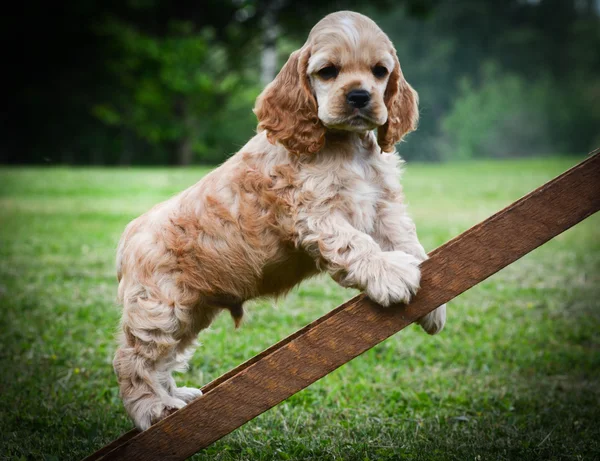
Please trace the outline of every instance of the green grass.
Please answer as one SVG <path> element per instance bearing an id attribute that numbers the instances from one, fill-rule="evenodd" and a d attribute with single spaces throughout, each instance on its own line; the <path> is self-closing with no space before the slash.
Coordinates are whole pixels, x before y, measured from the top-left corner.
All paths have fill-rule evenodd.
<path id="1" fill-rule="evenodd" d="M 194 460 L 268 459 L 359 460 L 392 459 L 455 460 L 600 459 L 600 216 L 593 216 L 450 303 L 448 325 L 441 335 L 431 338 L 415 327 L 408 328 L 195 456 Z M 23 169 L 0 169 L 0 459 L 80 459 L 131 428 L 118 397 L 111 364 L 119 315 L 113 259 L 117 240 L 127 222 L 156 203 L 200 179 L 207 169 Z M 403 183 L 423 244 L 431 250 L 576 163 L 576 159 L 560 158 L 442 165 L 409 165 Z M 281 302 L 262 301 L 251 303 L 246 324 L 236 332 L 228 315 L 223 315 L 200 337 L 203 344 L 192 360 L 190 371 L 178 377 L 180 384 L 201 386 L 326 312 L 353 294 L 324 277 L 305 283 Z"/>

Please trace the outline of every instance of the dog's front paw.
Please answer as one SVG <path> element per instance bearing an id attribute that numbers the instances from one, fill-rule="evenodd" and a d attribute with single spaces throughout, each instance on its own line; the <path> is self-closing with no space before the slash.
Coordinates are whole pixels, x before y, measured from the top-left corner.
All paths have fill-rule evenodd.
<path id="1" fill-rule="evenodd" d="M 393 304 L 400 303 L 408 303 L 414 294 L 419 290 L 420 278 L 419 260 L 413 256 L 401 251 L 395 251 L 393 252 L 384 252 L 380 254 L 378 259 L 374 261 L 370 268 L 371 272 L 368 276 L 365 292 L 369 298 L 381 305 L 386 307 Z"/>
<path id="2" fill-rule="evenodd" d="M 419 324 L 428 334 L 433 335 L 439 333 L 444 327 L 446 320 L 446 303 L 428 314 L 421 318 L 418 322 Z"/>

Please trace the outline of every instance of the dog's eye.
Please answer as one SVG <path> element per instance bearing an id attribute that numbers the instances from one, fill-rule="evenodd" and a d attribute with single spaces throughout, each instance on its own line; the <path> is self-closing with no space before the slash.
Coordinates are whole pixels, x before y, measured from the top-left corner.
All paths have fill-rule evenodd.
<path id="1" fill-rule="evenodd" d="M 383 66 L 377 65 L 372 68 L 372 72 L 375 77 L 378 78 L 382 78 L 386 76 L 388 72 L 387 68 Z"/>
<path id="2" fill-rule="evenodd" d="M 328 80 L 336 78 L 339 73 L 339 72 L 338 68 L 332 65 L 325 67 L 318 71 L 317 73 L 319 77 L 325 80 Z"/>

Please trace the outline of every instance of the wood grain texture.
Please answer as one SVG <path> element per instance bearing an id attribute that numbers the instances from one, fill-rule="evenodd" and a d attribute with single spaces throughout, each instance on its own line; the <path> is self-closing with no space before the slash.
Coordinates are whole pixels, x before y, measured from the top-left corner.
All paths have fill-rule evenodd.
<path id="1" fill-rule="evenodd" d="M 452 299 L 600 209 L 600 155 L 598 150 L 581 163 L 430 253 L 430 259 L 423 263 L 421 289 L 410 305 L 383 309 L 363 295 L 357 296 L 214 381 L 203 388 L 205 395 L 142 433 L 131 431 L 85 460 L 182 460 L 214 442 L 384 340 L 442 304 Z"/>

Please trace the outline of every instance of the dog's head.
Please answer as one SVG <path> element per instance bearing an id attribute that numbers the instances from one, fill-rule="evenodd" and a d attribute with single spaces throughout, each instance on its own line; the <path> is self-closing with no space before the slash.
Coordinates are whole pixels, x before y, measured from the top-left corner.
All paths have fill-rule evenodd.
<path id="1" fill-rule="evenodd" d="M 392 43 L 382 30 L 369 18 L 357 13 L 343 11 L 328 15 L 313 28 L 304 46 L 293 53 L 273 82 L 268 85 L 257 100 L 255 111 L 259 121 L 258 130 L 266 130 L 268 138 L 272 143 L 280 142 L 291 152 L 299 154 L 314 153 L 321 149 L 325 141 L 325 130 L 349 131 L 362 133 L 378 128 L 378 142 L 383 151 L 392 151 L 395 144 L 407 133 L 415 129 L 418 119 L 418 95 L 404 78 Z"/>

